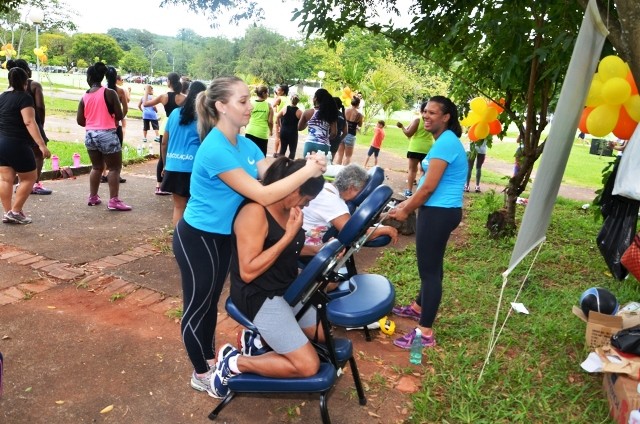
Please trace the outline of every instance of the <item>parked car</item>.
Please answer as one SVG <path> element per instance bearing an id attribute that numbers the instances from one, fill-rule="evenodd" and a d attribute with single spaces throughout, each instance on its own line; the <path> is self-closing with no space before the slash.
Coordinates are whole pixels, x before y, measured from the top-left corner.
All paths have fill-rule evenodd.
<path id="1" fill-rule="evenodd" d="M 147 79 L 147 76 L 137 75 L 139 76 L 130 76 L 128 80 L 127 81 L 131 83 L 138 83 L 142 84 L 146 83 Z"/>

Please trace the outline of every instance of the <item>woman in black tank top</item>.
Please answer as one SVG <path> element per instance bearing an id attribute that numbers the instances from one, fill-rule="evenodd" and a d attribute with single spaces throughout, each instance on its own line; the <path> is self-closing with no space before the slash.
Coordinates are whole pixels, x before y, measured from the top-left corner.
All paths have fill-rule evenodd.
<path id="1" fill-rule="evenodd" d="M 265 207 L 250 201 L 240 207 L 234 223 L 232 237 L 232 257 L 230 271 L 231 288 L 230 295 L 233 302 L 249 319 L 253 320 L 260 334 L 244 331 L 241 336 L 249 343 L 259 337 L 274 351 L 269 354 L 258 356 L 240 356 L 234 347 L 224 346 L 218 356 L 218 364 L 224 360 L 231 364 L 212 385 L 215 394 L 224 397 L 228 392 L 226 381 L 231 374 L 250 372 L 272 377 L 302 377 L 315 374 L 319 367 L 319 359 L 308 338 L 317 334 L 320 340 L 324 339 L 322 329 L 317 319 L 309 319 L 306 325 L 304 316 L 302 325 L 296 318 L 293 308 L 281 298 L 298 274 L 297 258 L 305 247 L 301 209 L 322 190 L 324 183 L 322 176 L 308 180 L 296 191 L 277 202 Z M 282 156 L 274 162 L 264 175 L 263 184 L 267 185 L 287 177 L 305 166 L 305 159 L 293 161 Z M 263 307 L 267 313 L 259 314 Z M 278 305 L 274 312 L 274 304 Z"/>
<path id="2" fill-rule="evenodd" d="M 160 103 L 163 105 L 166 114 L 166 118 L 168 118 L 172 111 L 181 106 L 187 97 L 181 93 L 182 87 L 180 80 L 180 76 L 177 73 L 173 72 L 167 75 L 167 83 L 169 91 L 144 103 L 143 106 L 147 107 L 156 105 Z M 162 172 L 164 168 L 164 159 L 162 156 L 162 134 L 155 141 L 159 142 L 159 160 L 157 164 L 156 173 L 157 179 L 155 193 L 157 195 L 169 195 L 172 193 L 164 192 L 159 188 L 162 182 Z"/>
<path id="3" fill-rule="evenodd" d="M 294 159 L 296 154 L 298 139 L 298 131 L 297 127 L 302 111 L 297 106 L 300 98 L 295 94 L 291 96 L 291 105 L 289 105 L 278 113 L 276 117 L 277 125 L 280 129 L 280 149 L 278 153 L 279 156 L 284 156 L 287 149 L 289 149 L 289 158 Z"/>

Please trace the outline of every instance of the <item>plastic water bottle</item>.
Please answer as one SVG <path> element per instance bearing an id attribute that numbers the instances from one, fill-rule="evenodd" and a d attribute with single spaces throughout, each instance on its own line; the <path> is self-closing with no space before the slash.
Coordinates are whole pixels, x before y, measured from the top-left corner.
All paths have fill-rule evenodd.
<path id="1" fill-rule="evenodd" d="M 327 165 L 332 165 L 332 155 L 330 151 L 327 155 Z"/>
<path id="2" fill-rule="evenodd" d="M 422 334 L 420 329 L 416 327 L 415 332 L 415 336 L 412 342 L 410 349 L 410 364 L 420 365 L 422 362 L 422 354 L 423 350 L 422 341 Z"/>
<path id="3" fill-rule="evenodd" d="M 142 146 L 138 146 L 137 149 L 137 154 L 138 156 L 142 156 L 143 154 L 143 150 Z"/>
<path id="4" fill-rule="evenodd" d="M 59 170 L 59 158 L 57 155 L 53 155 L 51 156 L 52 170 Z"/>
<path id="5" fill-rule="evenodd" d="M 81 155 L 77 153 L 74 153 L 72 157 L 73 159 L 73 167 L 76 168 L 80 167 L 81 165 Z"/>

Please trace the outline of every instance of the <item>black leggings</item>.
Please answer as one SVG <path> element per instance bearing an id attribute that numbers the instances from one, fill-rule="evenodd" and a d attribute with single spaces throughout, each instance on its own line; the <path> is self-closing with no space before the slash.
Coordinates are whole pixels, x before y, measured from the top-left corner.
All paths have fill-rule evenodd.
<path id="1" fill-rule="evenodd" d="M 478 153 L 476 156 L 476 186 L 480 186 L 481 173 L 481 169 L 483 164 L 485 160 L 486 154 L 482 154 Z M 468 161 L 467 187 L 468 186 L 471 178 L 474 162 L 473 158 Z"/>
<path id="2" fill-rule="evenodd" d="M 157 164 L 156 173 L 157 182 L 162 184 L 163 179 L 162 172 L 164 168 L 164 165 L 162 157 L 162 136 L 161 134 L 159 141 L 158 147 L 159 151 L 159 159 Z"/>
<path id="3" fill-rule="evenodd" d="M 462 218 L 462 208 L 446 208 L 422 206 L 418 213 L 416 227 L 416 253 L 421 286 L 416 302 L 422 310 L 419 322 L 421 326 L 431 328 L 435 320 L 439 307 L 442 295 L 443 268 L 444 256 L 448 240 L 452 231 L 458 226 Z"/>
<path id="4" fill-rule="evenodd" d="M 280 133 L 280 139 L 281 143 L 279 152 L 278 152 L 280 156 L 284 156 L 285 153 L 288 147 L 289 153 L 288 157 L 291 159 L 295 159 L 296 149 L 297 151 L 298 138 L 298 134 L 297 130 L 293 133 L 282 131 Z"/>
<path id="5" fill-rule="evenodd" d="M 247 138 L 253 141 L 259 148 L 265 156 L 265 158 L 267 153 L 268 139 L 265 139 L 257 137 L 251 134 L 245 134 L 246 138 Z"/>
<path id="6" fill-rule="evenodd" d="M 216 234 L 198 230 L 181 219 L 175 229 L 173 240 L 173 251 L 181 273 L 183 296 L 183 314 L 181 326 L 182 338 L 188 355 L 194 367 L 196 373 L 201 374 L 206 373 L 209 369 L 207 361 L 215 358 L 215 332 L 217 321 L 218 303 L 225 280 L 228 273 L 231 255 L 231 237 L 227 235 Z"/>

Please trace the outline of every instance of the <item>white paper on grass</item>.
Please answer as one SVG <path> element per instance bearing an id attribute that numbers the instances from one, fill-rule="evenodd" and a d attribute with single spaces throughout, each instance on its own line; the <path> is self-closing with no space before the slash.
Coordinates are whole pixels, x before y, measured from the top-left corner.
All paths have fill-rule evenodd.
<path id="1" fill-rule="evenodd" d="M 591 352 L 583 363 L 581 363 L 581 367 L 586 371 L 590 373 L 598 372 L 602 372 L 603 368 L 603 362 L 599 355 L 595 352 Z M 610 362 L 618 364 L 623 363 L 619 357 L 612 355 L 607 355 L 607 358 Z"/>
<path id="2" fill-rule="evenodd" d="M 525 307 L 523 303 L 510 302 L 513 309 L 517 312 L 528 315 L 529 313 L 528 309 Z"/>

